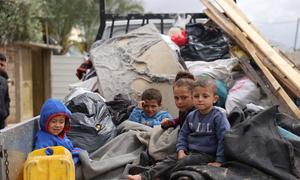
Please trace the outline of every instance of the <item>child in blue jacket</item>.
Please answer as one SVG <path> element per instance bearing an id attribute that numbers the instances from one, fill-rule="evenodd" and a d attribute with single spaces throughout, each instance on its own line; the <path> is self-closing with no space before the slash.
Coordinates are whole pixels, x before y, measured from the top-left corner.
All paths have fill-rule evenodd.
<path id="1" fill-rule="evenodd" d="M 40 129 L 37 133 L 35 139 L 35 145 L 34 149 L 46 148 L 50 146 L 62 146 L 66 148 L 71 152 L 75 166 L 79 161 L 78 155 L 81 150 L 80 148 L 74 148 L 71 142 L 65 134 L 70 130 L 70 120 L 71 113 L 63 103 L 58 100 L 54 99 L 48 99 L 44 104 L 41 109 L 39 123 Z"/>
<path id="2" fill-rule="evenodd" d="M 171 114 L 166 111 L 160 111 L 162 96 L 159 90 L 153 88 L 149 88 L 144 91 L 141 98 L 142 101 L 139 102 L 137 107 L 133 109 L 133 110 L 128 119 L 131 121 L 137 122 L 148 126 L 153 127 L 157 125 L 160 125 L 161 121 L 166 118 L 171 119 L 173 119 L 172 118 Z"/>

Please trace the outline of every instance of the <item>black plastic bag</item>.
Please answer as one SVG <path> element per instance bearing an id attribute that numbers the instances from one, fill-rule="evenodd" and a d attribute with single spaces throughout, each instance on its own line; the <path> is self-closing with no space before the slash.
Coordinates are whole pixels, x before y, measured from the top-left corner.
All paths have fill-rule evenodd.
<path id="1" fill-rule="evenodd" d="M 288 140 L 281 137 L 277 130 L 277 121 L 286 122 L 286 117 L 277 115 L 279 114 L 277 107 L 274 106 L 255 115 L 249 114 L 247 118 L 240 109 L 234 109 L 232 117 L 235 123 L 235 124 L 225 135 L 225 145 L 224 149 L 226 161 L 221 167 L 214 167 L 205 165 L 187 166 L 173 171 L 170 179 L 178 179 L 181 177 L 187 177 L 192 180 L 208 179 L 211 180 L 233 180 L 237 179 L 262 180 L 284 179 L 289 180 L 300 179 L 300 141 Z M 287 120 L 290 122 L 293 120 Z"/>
<path id="2" fill-rule="evenodd" d="M 114 97 L 114 100 L 106 102 L 105 102 L 108 107 L 110 112 L 112 116 L 112 120 L 116 126 L 117 125 L 128 119 L 132 111 L 137 104 L 135 101 L 131 100 L 126 96 L 122 94 L 119 94 Z"/>
<path id="3" fill-rule="evenodd" d="M 92 93 L 87 93 L 81 94 L 73 98 L 65 104 L 72 113 L 71 120 L 71 129 L 67 134 L 70 139 L 75 147 L 79 147 L 88 151 L 88 152 L 92 152 L 104 145 L 113 135 L 111 134 L 114 132 L 115 126 L 112 121 L 112 118 L 106 105 L 99 95 L 91 92 Z"/>
<path id="4" fill-rule="evenodd" d="M 181 47 L 180 49 L 182 57 L 187 61 L 195 61 L 199 60 L 206 61 L 212 61 L 218 59 L 223 59 L 228 58 L 230 57 L 229 52 L 229 41 L 225 36 L 219 27 L 205 26 L 204 25 L 199 23 L 194 23 L 196 24 L 187 24 L 186 27 L 187 35 L 188 37 L 188 41 L 187 45 Z"/>
<path id="5" fill-rule="evenodd" d="M 275 178 L 282 179 L 296 179 L 300 178 L 300 172 L 299 161 L 300 155 L 296 147 L 300 147 L 300 142 L 291 142 L 281 137 L 277 130 L 278 115 L 278 111 L 277 106 L 274 106 L 234 126 L 225 136 L 225 145 L 224 149 L 227 160 L 232 161 L 237 161 L 251 166 Z"/>
<path id="6" fill-rule="evenodd" d="M 300 136 L 300 122 L 292 117 L 286 114 L 280 113 L 276 113 L 277 117 L 276 117 L 278 125 L 287 130 L 299 136 Z"/>

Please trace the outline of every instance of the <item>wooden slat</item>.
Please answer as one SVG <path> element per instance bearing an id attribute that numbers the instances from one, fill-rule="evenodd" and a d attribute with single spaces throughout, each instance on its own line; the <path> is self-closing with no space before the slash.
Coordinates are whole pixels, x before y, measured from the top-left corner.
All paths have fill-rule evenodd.
<path id="1" fill-rule="evenodd" d="M 209 9 L 204 11 L 210 19 L 211 19 L 223 29 L 223 30 L 240 44 L 243 46 L 252 57 L 264 74 L 269 82 L 273 87 L 278 94 L 284 101 L 288 107 L 294 114 L 299 120 L 300 118 L 300 111 L 298 108 L 288 95 L 275 78 L 269 70 L 261 61 L 257 55 L 256 52 L 255 48 L 251 42 L 247 39 L 238 27 L 237 27 L 230 21 L 221 13 L 207 0 L 201 0 L 204 5 Z"/>
<path id="2" fill-rule="evenodd" d="M 252 23 L 247 17 L 241 10 L 240 8 L 237 8 L 236 3 L 232 0 L 225 0 L 231 7 L 233 9 L 242 17 L 245 22 L 259 34 L 260 34 L 261 37 L 265 39 L 261 34 L 259 31 Z M 282 58 L 286 60 L 286 62 L 300 74 L 300 72 L 299 67 L 298 69 L 294 62 L 291 61 L 281 50 L 277 49 L 274 50 L 276 51 L 280 54 Z M 270 69 L 269 66 L 268 68 Z M 266 39 L 265 41 L 267 41 Z M 282 74 L 281 72 L 280 74 Z M 280 77 L 282 77 L 281 75 Z"/>
<path id="3" fill-rule="evenodd" d="M 228 4 L 229 5 L 230 5 L 232 9 L 234 9 L 236 13 L 238 13 L 243 20 L 250 26 L 258 33 L 260 34 L 259 30 L 255 27 L 245 14 L 242 12 L 240 8 L 235 8 L 237 7 L 235 2 L 232 0 L 225 0 Z M 262 37 L 263 39 L 263 36 Z"/>
<path id="4" fill-rule="evenodd" d="M 261 59 L 263 64 L 270 70 L 277 80 L 278 78 L 280 82 L 285 85 L 294 96 L 300 97 L 300 89 L 296 89 L 298 88 L 292 84 L 280 70 L 275 66 L 270 61 L 267 57 L 263 55 L 264 54 L 253 46 L 253 45 L 249 47 L 249 45 L 245 45 L 245 42 L 240 40 L 238 36 L 237 38 L 234 33 L 230 33 L 229 36 L 231 36 L 244 50 L 248 51 L 254 51 L 257 56 Z M 229 29 L 225 30 L 226 27 L 223 26 L 222 28 L 226 31 L 229 32 L 233 32 Z M 251 44 L 249 41 L 245 41 L 249 44 Z M 220 21 L 219 24 L 222 24 Z M 219 21 L 217 20 L 216 20 L 214 21 Z"/>
<path id="5" fill-rule="evenodd" d="M 291 67 L 292 67 L 298 71 L 299 74 L 300 72 L 299 66 L 298 68 L 296 64 L 296 63 L 291 60 L 288 56 L 279 49 L 276 49 L 278 52 L 282 57 L 283 58 L 289 63 Z"/>
<path id="6" fill-rule="evenodd" d="M 257 49 L 256 48 L 256 53 L 258 57 L 262 60 L 263 64 L 271 71 L 275 78 L 285 86 L 286 86 L 289 91 L 295 96 L 300 98 L 300 89 L 297 89 L 286 77 L 272 62 Z"/>
<path id="7" fill-rule="evenodd" d="M 277 79 L 288 88 L 293 95 L 297 97 L 300 97 L 300 89 L 299 89 L 272 63 L 259 49 L 256 48 L 255 47 L 257 56 L 261 59 L 264 65 L 268 67 L 268 68 L 276 78 Z M 251 22 L 242 12 L 238 7 L 237 9 L 235 3 L 231 0 L 225 0 L 243 19 L 246 23 L 250 25 L 258 34 L 259 32 L 254 25 L 253 26 Z M 275 49 L 280 55 L 281 57 L 285 59 L 285 60 L 291 67 L 295 69 L 296 72 L 300 74 L 300 72 L 296 65 L 287 57 L 281 51 L 277 49 Z M 240 45 L 242 44 L 240 43 L 239 43 Z"/>
<path id="8" fill-rule="evenodd" d="M 283 99 L 276 96 L 276 92 L 268 82 L 268 81 L 263 74 L 259 69 L 254 69 L 252 65 L 250 63 L 251 59 L 246 52 L 241 49 L 240 49 L 238 45 L 237 45 L 230 49 L 230 52 L 236 57 L 238 57 L 240 65 L 243 70 L 250 79 L 254 82 L 260 85 L 260 86 L 266 94 L 273 104 L 278 104 L 276 105 L 285 104 L 284 100 Z M 284 112 L 293 116 L 295 114 L 286 106 L 279 106 L 279 111 Z"/>
<path id="9" fill-rule="evenodd" d="M 247 34 L 247 37 L 255 44 L 257 48 L 261 50 L 272 62 L 297 88 L 298 89 L 300 89 L 300 74 L 284 60 L 278 52 L 274 50 L 264 38 L 254 29 L 249 25 L 249 22 L 244 21 L 243 17 L 245 17 L 245 15 L 241 16 L 241 11 L 237 13 L 237 12 L 234 10 L 239 8 L 234 4 L 232 2 L 231 4 L 226 2 L 226 0 L 216 0 L 216 1 L 222 8 L 235 24 L 237 24 L 240 29 Z"/>

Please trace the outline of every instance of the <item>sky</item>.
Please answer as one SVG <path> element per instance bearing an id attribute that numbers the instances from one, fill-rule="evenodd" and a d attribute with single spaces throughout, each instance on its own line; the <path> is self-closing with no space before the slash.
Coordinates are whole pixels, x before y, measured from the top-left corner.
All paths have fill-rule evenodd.
<path id="1" fill-rule="evenodd" d="M 264 36 L 267 39 L 274 45 L 279 45 L 280 48 L 284 50 L 291 50 L 294 48 L 296 35 L 297 19 L 300 18 L 300 0 L 237 0 L 237 4 L 241 9 L 259 30 Z M 145 12 L 160 13 L 171 13 L 202 12 L 203 8 L 200 0 L 142 0 L 145 8 Z M 300 23 L 299 25 L 298 36 L 296 44 L 296 48 L 300 50 Z"/>

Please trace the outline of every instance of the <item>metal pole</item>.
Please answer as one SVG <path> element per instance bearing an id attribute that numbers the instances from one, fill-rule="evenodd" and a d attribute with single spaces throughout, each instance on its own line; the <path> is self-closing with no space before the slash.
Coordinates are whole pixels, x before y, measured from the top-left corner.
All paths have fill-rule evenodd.
<path id="1" fill-rule="evenodd" d="M 299 28 L 300 18 L 298 18 L 297 21 L 296 29 L 294 43 L 294 51 L 298 50 L 297 49 L 298 34 Z"/>
<path id="2" fill-rule="evenodd" d="M 49 45 L 49 38 L 48 25 L 48 19 L 47 17 L 45 24 L 45 28 L 46 40 L 46 44 Z"/>
<path id="3" fill-rule="evenodd" d="M 100 40 L 102 37 L 106 24 L 105 25 L 106 21 L 106 17 L 105 14 L 106 16 L 105 9 L 105 0 L 99 0 L 99 12 L 100 20 L 100 24 L 97 35 L 96 34 L 96 38 L 95 41 Z"/>

